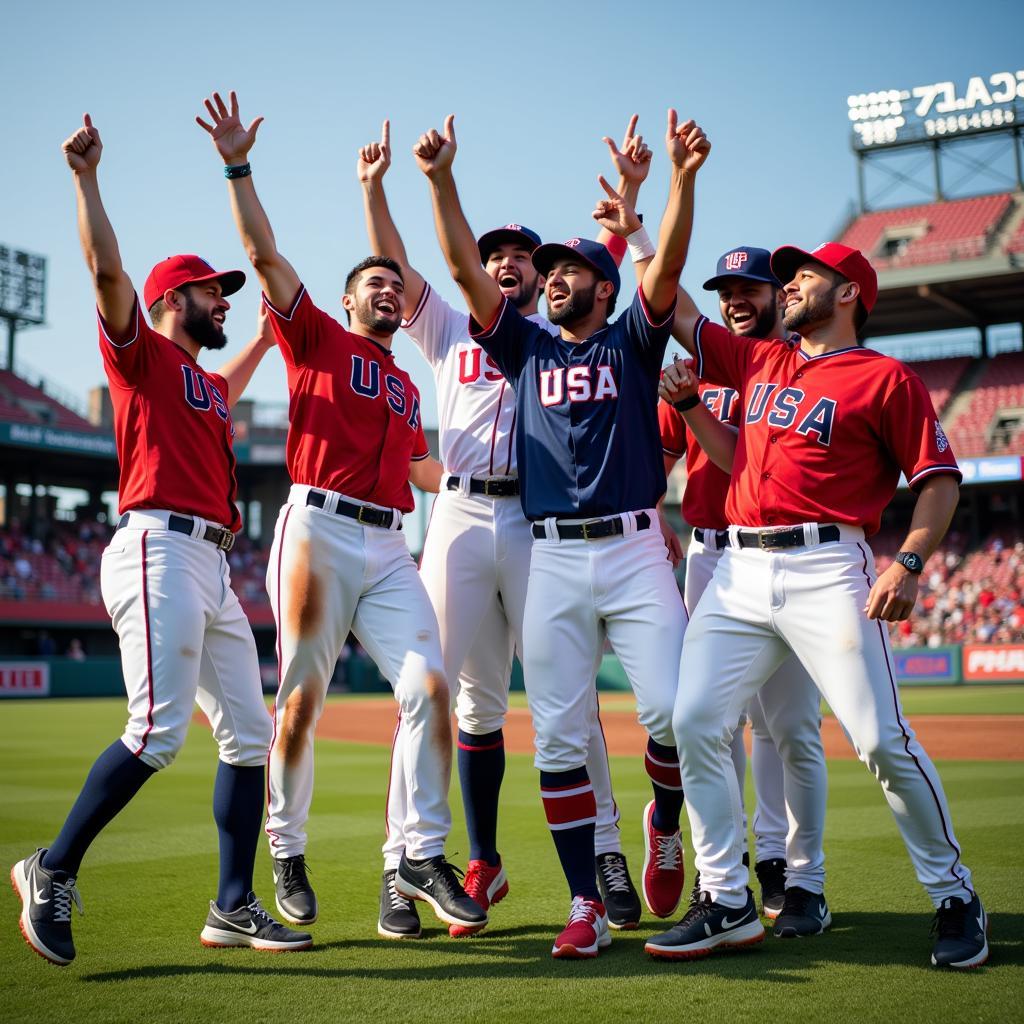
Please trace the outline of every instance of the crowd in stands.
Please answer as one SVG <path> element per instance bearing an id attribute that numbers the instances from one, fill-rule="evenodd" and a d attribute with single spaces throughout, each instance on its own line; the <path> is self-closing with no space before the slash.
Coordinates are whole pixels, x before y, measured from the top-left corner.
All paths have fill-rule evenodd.
<path id="1" fill-rule="evenodd" d="M 921 581 L 919 600 L 912 619 L 891 626 L 893 644 L 900 647 L 933 646 L 950 643 L 1024 643 L 1024 531 L 992 533 L 981 545 L 970 545 L 966 536 L 952 531 L 926 565 Z M 100 556 L 112 533 L 109 525 L 92 520 L 73 522 L 53 521 L 43 538 L 34 538 L 16 522 L 0 530 L 0 600 L 37 601 L 101 605 L 99 586 Z M 268 552 L 240 534 L 229 556 L 233 586 L 243 603 L 253 607 L 268 603 L 265 585 Z M 901 538 L 885 533 L 874 544 L 878 551 L 895 551 Z M 879 573 L 892 563 L 888 555 L 876 559 Z"/>

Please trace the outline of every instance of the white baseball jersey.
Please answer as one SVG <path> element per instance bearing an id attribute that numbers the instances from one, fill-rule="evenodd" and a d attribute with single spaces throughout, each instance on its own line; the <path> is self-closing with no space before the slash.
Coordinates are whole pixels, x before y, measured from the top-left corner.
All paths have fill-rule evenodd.
<path id="1" fill-rule="evenodd" d="M 421 350 L 433 369 L 438 391 L 440 460 L 450 473 L 477 476 L 513 476 L 517 474 L 515 445 L 516 401 L 511 387 L 491 359 L 469 336 L 469 316 L 449 306 L 426 282 L 423 293 L 412 316 L 401 325 L 403 329 Z M 527 318 L 555 336 L 559 331 L 538 312 Z"/>

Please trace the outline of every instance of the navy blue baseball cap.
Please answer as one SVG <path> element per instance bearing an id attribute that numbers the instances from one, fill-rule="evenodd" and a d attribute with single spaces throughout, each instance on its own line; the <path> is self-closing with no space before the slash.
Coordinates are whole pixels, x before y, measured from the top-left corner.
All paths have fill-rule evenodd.
<path id="1" fill-rule="evenodd" d="M 718 290 L 723 280 L 729 278 L 742 278 L 769 283 L 780 288 L 781 284 L 771 271 L 771 253 L 767 250 L 755 247 L 739 246 L 725 253 L 718 261 L 716 275 L 704 283 L 703 288 L 710 291 Z"/>
<path id="2" fill-rule="evenodd" d="M 542 275 L 547 275 L 556 261 L 565 258 L 581 260 L 591 266 L 600 277 L 612 283 L 614 288 L 613 297 L 617 294 L 620 288 L 620 277 L 618 268 L 609 250 L 602 243 L 580 238 L 572 238 L 563 243 L 550 243 L 539 246 L 534 252 L 532 258 L 533 265 Z"/>
<path id="3" fill-rule="evenodd" d="M 490 255 L 498 246 L 508 243 L 522 246 L 532 252 L 541 245 L 541 238 L 536 232 L 520 224 L 511 223 L 484 233 L 477 241 L 481 262 L 486 263 Z"/>

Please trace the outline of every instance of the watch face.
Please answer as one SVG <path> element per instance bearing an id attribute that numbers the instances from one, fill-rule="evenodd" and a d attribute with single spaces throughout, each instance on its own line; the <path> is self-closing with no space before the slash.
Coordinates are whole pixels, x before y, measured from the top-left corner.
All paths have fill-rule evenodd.
<path id="1" fill-rule="evenodd" d="M 896 557 L 910 572 L 919 573 L 923 570 L 923 562 L 918 554 L 910 552 L 903 552 Z"/>

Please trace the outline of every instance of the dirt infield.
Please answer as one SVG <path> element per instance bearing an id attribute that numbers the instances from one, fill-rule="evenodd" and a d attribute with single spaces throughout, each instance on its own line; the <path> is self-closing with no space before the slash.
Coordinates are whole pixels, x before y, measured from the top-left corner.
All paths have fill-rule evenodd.
<path id="1" fill-rule="evenodd" d="M 921 743 L 933 759 L 1024 761 L 1024 715 L 916 715 L 910 719 Z M 318 737 L 357 742 L 391 744 L 398 711 L 394 703 L 379 698 L 328 703 L 317 729 Z M 600 715 L 609 751 L 613 755 L 636 755 L 646 747 L 645 735 L 632 712 L 604 709 Z M 506 747 L 512 753 L 527 753 L 532 750 L 533 730 L 527 709 L 510 709 L 504 731 Z M 828 717 L 823 720 L 822 732 L 827 758 L 852 759 L 856 756 L 835 719 Z"/>

